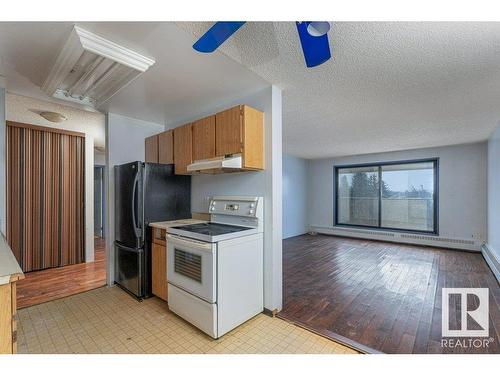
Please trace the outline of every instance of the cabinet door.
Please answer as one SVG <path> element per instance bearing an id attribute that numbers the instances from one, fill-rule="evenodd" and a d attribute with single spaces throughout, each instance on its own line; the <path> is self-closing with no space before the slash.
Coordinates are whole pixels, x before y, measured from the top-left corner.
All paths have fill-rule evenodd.
<path id="1" fill-rule="evenodd" d="M 216 155 L 221 156 L 240 153 L 242 152 L 242 144 L 243 140 L 242 135 L 242 111 L 240 105 L 216 114 Z"/>
<path id="2" fill-rule="evenodd" d="M 174 149 L 175 171 L 176 174 L 188 174 L 187 170 L 187 166 L 192 163 L 192 129 L 191 124 L 188 124 L 174 129 Z"/>
<path id="3" fill-rule="evenodd" d="M 158 163 L 158 135 L 154 135 L 145 139 L 145 162 Z"/>
<path id="4" fill-rule="evenodd" d="M 216 116 L 214 115 L 195 121 L 192 125 L 193 149 L 193 161 L 212 158 L 216 157 L 215 148 L 215 140 L 216 128 L 215 130 Z"/>
<path id="5" fill-rule="evenodd" d="M 243 106 L 243 164 L 246 169 L 264 169 L 264 116 L 262 112 L 248 106 Z"/>
<path id="6" fill-rule="evenodd" d="M 158 297 L 166 301 L 167 299 L 167 282 L 166 271 L 167 273 L 166 247 L 152 242 L 152 256 L 151 260 L 152 264 L 152 293 Z"/>
<path id="7" fill-rule="evenodd" d="M 12 354 L 16 344 L 13 340 L 13 323 L 12 319 L 15 312 L 13 309 L 15 302 L 15 293 L 12 292 L 12 286 L 15 287 L 15 283 L 8 283 L 0 286 L 0 354 Z"/>
<path id="8" fill-rule="evenodd" d="M 174 162 L 173 138 L 173 133 L 172 129 L 167 131 L 163 132 L 158 135 L 158 162 L 162 164 L 173 164 Z"/>

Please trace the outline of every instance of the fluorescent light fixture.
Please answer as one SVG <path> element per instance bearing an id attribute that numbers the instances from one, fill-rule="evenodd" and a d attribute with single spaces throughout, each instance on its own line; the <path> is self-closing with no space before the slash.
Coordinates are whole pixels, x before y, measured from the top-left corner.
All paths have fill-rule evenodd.
<path id="1" fill-rule="evenodd" d="M 49 95 L 57 98 L 95 107 L 99 107 L 154 64 L 155 60 L 112 42 L 75 25 L 70 36 L 59 55 L 49 75 L 42 86 L 43 90 Z"/>

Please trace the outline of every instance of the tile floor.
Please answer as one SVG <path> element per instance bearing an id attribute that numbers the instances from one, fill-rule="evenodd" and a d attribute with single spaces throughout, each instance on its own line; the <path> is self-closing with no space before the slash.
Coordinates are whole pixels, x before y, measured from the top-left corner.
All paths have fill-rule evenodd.
<path id="1" fill-rule="evenodd" d="M 332 354 L 356 353 L 355 351 L 277 318 L 271 318 L 263 314 L 259 315 L 217 340 L 212 339 L 169 311 L 165 302 L 154 297 L 139 303 L 117 287 L 109 288 L 104 287 L 87 292 L 19 310 L 18 315 L 18 353 L 207 353 L 234 354 L 257 353 L 319 353 Z"/>

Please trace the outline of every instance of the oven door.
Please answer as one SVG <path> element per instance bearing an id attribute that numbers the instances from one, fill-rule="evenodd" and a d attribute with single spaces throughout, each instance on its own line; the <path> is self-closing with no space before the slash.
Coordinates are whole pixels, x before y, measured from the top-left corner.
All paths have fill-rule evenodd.
<path id="1" fill-rule="evenodd" d="M 216 303 L 216 243 L 210 243 L 173 235 L 167 235 L 167 282 L 176 286 L 210 303 Z"/>

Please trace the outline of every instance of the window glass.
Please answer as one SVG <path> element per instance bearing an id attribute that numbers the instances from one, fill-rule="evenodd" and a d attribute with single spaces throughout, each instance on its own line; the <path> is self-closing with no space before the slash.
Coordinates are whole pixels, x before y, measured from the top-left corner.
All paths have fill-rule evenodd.
<path id="1" fill-rule="evenodd" d="M 338 170 L 338 199 L 339 211 L 338 222 L 344 224 L 367 226 L 374 226 L 378 225 L 379 208 L 378 199 L 379 192 L 378 167 L 362 167 L 360 168 L 347 168 Z"/>
<path id="2" fill-rule="evenodd" d="M 382 183 L 381 226 L 386 228 L 407 229 L 423 231 L 433 231 L 434 227 L 434 163 L 430 162 L 424 163 L 403 164 L 382 166 Z"/>
<path id="3" fill-rule="evenodd" d="M 360 226 L 436 233 L 435 213 L 437 205 L 435 173 L 438 161 L 434 161 L 379 164 L 356 166 L 336 167 L 337 195 L 336 224 L 345 225 Z"/>

